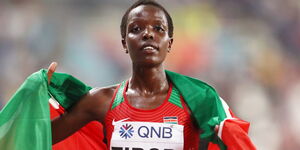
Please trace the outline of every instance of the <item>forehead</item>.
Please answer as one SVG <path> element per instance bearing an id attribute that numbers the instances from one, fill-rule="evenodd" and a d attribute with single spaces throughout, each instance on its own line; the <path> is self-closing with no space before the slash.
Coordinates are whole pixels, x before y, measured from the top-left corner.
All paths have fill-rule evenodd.
<path id="1" fill-rule="evenodd" d="M 127 24 L 129 24 L 136 21 L 141 20 L 157 21 L 161 21 L 162 23 L 167 24 L 167 19 L 165 14 L 163 10 L 156 6 L 150 5 L 141 5 L 133 9 L 129 12 L 128 17 Z"/>

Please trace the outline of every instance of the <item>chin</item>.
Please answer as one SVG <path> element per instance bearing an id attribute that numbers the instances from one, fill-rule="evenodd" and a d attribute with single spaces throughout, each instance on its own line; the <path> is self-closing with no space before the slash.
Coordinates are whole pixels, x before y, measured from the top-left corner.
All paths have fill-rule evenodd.
<path id="1" fill-rule="evenodd" d="M 144 59 L 144 60 L 137 63 L 138 64 L 140 65 L 138 66 L 149 67 L 155 67 L 159 66 L 164 62 L 162 60 L 152 59 Z"/>

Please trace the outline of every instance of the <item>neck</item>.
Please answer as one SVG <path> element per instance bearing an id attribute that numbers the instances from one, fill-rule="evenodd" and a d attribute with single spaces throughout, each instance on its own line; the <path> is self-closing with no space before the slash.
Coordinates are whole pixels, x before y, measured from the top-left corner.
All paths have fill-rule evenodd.
<path id="1" fill-rule="evenodd" d="M 129 83 L 128 90 L 133 90 L 143 95 L 150 95 L 162 93 L 167 92 L 169 88 L 169 86 L 166 75 L 164 69 L 165 68 L 161 65 L 154 67 L 142 67 L 133 65 L 133 74 L 131 79 Z"/>

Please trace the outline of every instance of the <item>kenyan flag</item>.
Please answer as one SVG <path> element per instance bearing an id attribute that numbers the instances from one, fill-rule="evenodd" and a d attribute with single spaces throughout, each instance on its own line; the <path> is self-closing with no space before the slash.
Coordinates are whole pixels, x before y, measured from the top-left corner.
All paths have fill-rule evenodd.
<path id="1" fill-rule="evenodd" d="M 0 150 L 68 150 L 100 150 L 107 149 L 103 141 L 102 125 L 97 122 L 92 122 L 65 140 L 57 144 L 52 147 L 51 126 L 50 118 L 60 115 L 91 89 L 91 88 L 68 74 L 56 73 L 53 74 L 50 85 L 48 85 L 46 70 L 42 70 L 29 76 L 13 96 L 5 107 L 0 111 Z M 226 103 L 220 98 L 215 90 L 204 82 L 192 78 L 168 71 L 166 71 L 167 76 L 177 88 L 183 96 L 197 122 L 198 127 L 204 131 L 199 135 L 202 140 L 210 141 L 209 150 L 227 149 L 230 150 L 240 149 L 247 150 L 254 150 L 255 148 L 247 134 L 249 126 L 249 123 L 239 119 L 233 115 Z M 173 118 L 164 118 L 168 121 L 175 122 Z M 49 107 L 49 98 L 53 98 L 50 102 L 50 110 Z"/>

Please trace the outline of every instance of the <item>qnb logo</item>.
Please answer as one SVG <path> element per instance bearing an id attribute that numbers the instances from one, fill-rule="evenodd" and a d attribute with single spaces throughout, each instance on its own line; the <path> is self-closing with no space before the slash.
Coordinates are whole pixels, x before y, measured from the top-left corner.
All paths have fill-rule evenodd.
<path id="1" fill-rule="evenodd" d="M 121 137 L 127 139 L 127 138 L 131 138 L 133 135 L 134 130 L 133 129 L 132 125 L 128 124 L 124 124 L 126 125 L 122 125 L 120 128 L 120 131 L 119 132 Z"/>
<path id="2" fill-rule="evenodd" d="M 152 127 L 143 126 L 139 127 L 137 132 L 138 132 L 139 137 L 144 138 L 161 138 L 168 139 L 172 138 L 173 134 L 172 133 L 172 128 L 168 127 Z"/>

